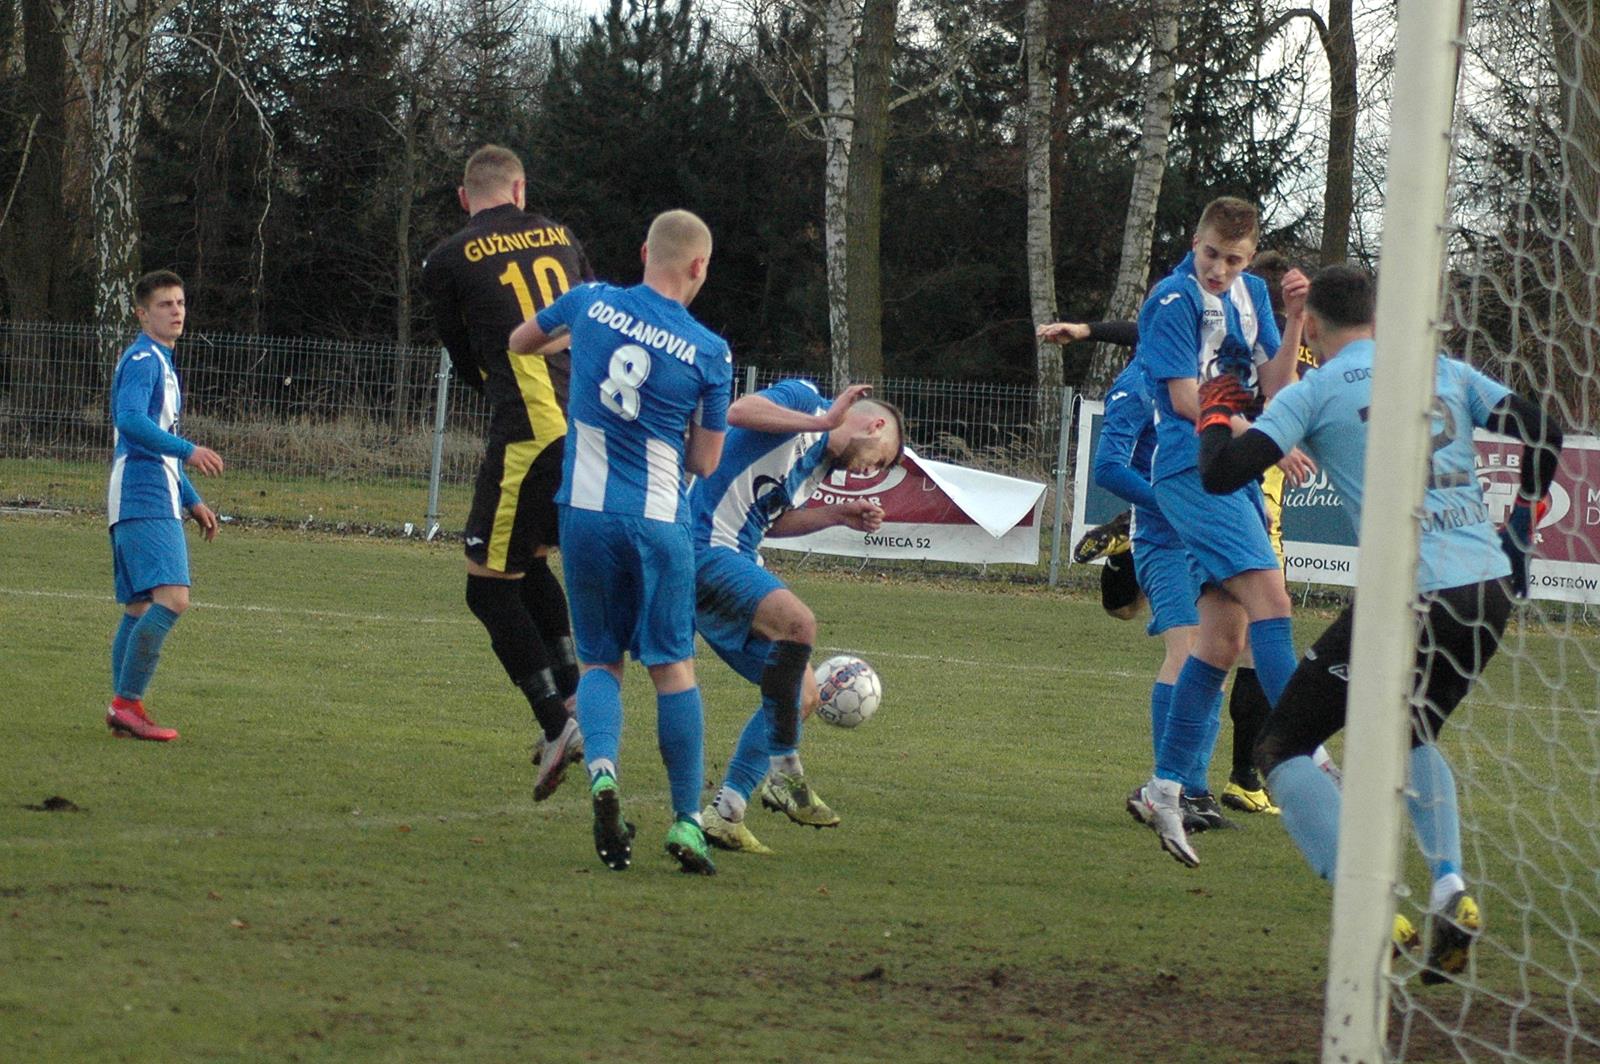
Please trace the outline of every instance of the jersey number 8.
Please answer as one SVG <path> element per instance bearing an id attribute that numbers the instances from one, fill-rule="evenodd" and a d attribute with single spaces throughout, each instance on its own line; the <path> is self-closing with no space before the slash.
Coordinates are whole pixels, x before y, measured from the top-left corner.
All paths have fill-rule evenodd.
<path id="1" fill-rule="evenodd" d="M 651 369 L 651 359 L 647 350 L 636 344 L 628 344 L 617 349 L 610 359 L 608 376 L 600 385 L 601 401 L 606 408 L 625 420 L 632 421 L 639 417 L 641 397 L 638 389 L 648 377 Z"/>

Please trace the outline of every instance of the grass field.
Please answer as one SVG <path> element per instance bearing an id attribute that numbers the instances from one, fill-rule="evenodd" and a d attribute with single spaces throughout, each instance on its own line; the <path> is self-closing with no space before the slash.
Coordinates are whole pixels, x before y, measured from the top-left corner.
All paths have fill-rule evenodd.
<path id="1" fill-rule="evenodd" d="M 778 857 L 719 854 L 717 878 L 685 878 L 659 848 L 670 816 L 643 674 L 629 678 L 622 781 L 626 810 L 641 828 L 632 870 L 615 875 L 594 858 L 585 789 L 573 779 L 547 803 L 532 803 L 528 714 L 465 608 L 457 547 L 230 527 L 210 546 L 191 537 L 196 604 L 168 642 L 148 703 L 184 736 L 172 745 L 112 741 L 101 723 L 113 622 L 104 527 L 98 519 L 0 514 L 0 672 L 8 724 L 0 777 L 0 1061 L 1036 1061 L 1291 1062 L 1317 1059 L 1329 898 L 1275 822 L 1199 837 L 1200 869 L 1181 868 L 1121 811 L 1122 795 L 1148 773 L 1148 686 L 1160 649 L 1087 599 L 1037 590 L 793 572 L 792 584 L 820 617 L 824 650 L 851 649 L 875 663 L 887 689 L 880 716 L 854 732 L 809 725 L 805 763 L 844 825 L 813 833 L 756 809 L 750 823 Z M 753 691 L 712 657 L 701 658 L 710 784 L 752 706 Z M 1497 1013 L 1456 988 L 1407 984 L 1431 1009 L 1492 1031 Z M 1407 1060 L 1457 1060 L 1448 1040 L 1415 1030 Z M 1600 938 L 1600 914 L 1569 906 L 1567 921 L 1580 946 Z M 1562 856 L 1593 887 L 1592 837 Z M 1560 647 L 1543 635 L 1521 637 L 1531 659 L 1556 662 Z M 1539 973 L 1527 993 L 1559 1011 L 1557 983 Z M 1517 751 L 1549 736 L 1501 730 L 1491 743 Z M 1485 981 L 1515 982 L 1510 959 L 1486 956 Z M 1295 638 L 1304 646 L 1328 618 L 1300 615 Z M 1533 1039 L 1530 1059 L 1562 1059 L 1558 1043 Z M 52 795 L 70 799 L 80 812 L 30 811 Z M 1213 779 L 1226 771 L 1226 727 Z M 1594 1030 L 1589 997 L 1574 1010 Z"/>

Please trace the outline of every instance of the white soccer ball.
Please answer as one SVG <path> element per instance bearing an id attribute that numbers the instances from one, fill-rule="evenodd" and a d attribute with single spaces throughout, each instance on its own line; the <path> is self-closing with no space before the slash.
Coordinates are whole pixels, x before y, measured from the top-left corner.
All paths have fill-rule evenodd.
<path id="1" fill-rule="evenodd" d="M 840 727 L 853 728 L 871 718 L 879 708 L 882 696 L 881 680 L 875 670 L 865 661 L 852 655 L 840 655 L 829 659 L 816 668 L 815 675 L 821 701 L 816 713 L 823 721 Z"/>

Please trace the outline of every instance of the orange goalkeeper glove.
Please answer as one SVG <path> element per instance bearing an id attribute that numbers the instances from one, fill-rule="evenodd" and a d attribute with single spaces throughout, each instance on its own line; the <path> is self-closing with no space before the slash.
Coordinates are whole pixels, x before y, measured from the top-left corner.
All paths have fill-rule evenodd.
<path id="1" fill-rule="evenodd" d="M 1255 394 L 1241 383 L 1238 377 L 1231 373 L 1224 373 L 1203 383 L 1199 389 L 1200 417 L 1196 424 L 1197 435 L 1216 425 L 1229 426 L 1233 417 L 1249 410 L 1255 401 Z"/>

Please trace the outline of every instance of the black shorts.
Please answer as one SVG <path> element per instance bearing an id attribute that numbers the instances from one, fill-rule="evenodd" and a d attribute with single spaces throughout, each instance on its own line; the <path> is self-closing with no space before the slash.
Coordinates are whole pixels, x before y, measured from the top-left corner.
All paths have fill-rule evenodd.
<path id="1" fill-rule="evenodd" d="M 549 442 L 530 440 L 489 442 L 477 476 L 471 508 L 464 531 L 466 556 L 471 560 L 499 572 L 524 573 L 540 547 L 556 547 L 559 542 L 558 509 L 554 500 L 561 483 L 564 448 L 564 436 Z"/>
<path id="2" fill-rule="evenodd" d="M 1412 746 L 1433 740 L 1495 654 L 1509 617 L 1511 601 L 1505 580 L 1495 580 L 1432 592 L 1421 597 L 1428 610 L 1419 616 L 1412 694 Z M 1257 765 L 1267 771 L 1291 757 L 1308 755 L 1344 726 L 1354 606 L 1345 609 L 1305 655 L 1263 728 L 1257 745 Z"/>
<path id="3" fill-rule="evenodd" d="M 1137 604 L 1142 593 L 1138 583 L 1132 549 L 1107 556 L 1101 571 L 1101 585 L 1102 607 L 1109 612 L 1114 612 Z"/>

